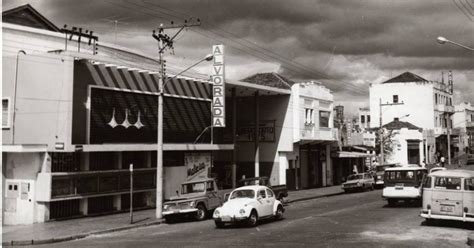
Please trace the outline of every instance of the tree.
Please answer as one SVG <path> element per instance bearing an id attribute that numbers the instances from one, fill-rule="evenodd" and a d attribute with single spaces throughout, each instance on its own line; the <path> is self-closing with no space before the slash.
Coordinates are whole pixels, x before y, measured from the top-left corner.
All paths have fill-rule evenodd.
<path id="1" fill-rule="evenodd" d="M 396 140 L 393 138 L 400 132 L 397 130 L 386 130 L 388 129 L 383 128 L 383 146 L 384 154 L 385 156 L 389 156 L 393 153 L 393 149 L 394 149 L 396 145 Z M 380 147 L 380 131 L 377 131 L 376 134 L 376 147 L 375 147 L 377 154 L 381 154 Z"/>

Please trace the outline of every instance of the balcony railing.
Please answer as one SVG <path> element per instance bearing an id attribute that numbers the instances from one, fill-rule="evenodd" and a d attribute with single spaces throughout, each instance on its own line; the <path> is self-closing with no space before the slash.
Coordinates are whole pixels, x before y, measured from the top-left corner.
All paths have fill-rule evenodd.
<path id="1" fill-rule="evenodd" d="M 435 110 L 442 112 L 453 113 L 455 112 L 454 106 L 452 106 L 441 104 L 436 104 L 435 106 Z"/>

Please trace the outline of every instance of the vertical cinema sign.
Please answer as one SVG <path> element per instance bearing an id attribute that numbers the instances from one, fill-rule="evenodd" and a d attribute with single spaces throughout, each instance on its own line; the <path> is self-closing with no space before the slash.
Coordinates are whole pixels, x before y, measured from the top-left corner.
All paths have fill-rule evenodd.
<path id="1" fill-rule="evenodd" d="M 217 127 L 225 127 L 225 85 L 224 62 L 224 45 L 215 45 L 212 47 L 213 59 L 213 70 L 212 74 L 213 88 L 212 113 L 213 118 L 212 126 Z"/>

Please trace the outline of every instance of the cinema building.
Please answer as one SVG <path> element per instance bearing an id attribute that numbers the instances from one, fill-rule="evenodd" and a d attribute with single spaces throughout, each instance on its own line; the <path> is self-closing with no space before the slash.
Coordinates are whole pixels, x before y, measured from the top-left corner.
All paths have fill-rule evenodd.
<path id="1" fill-rule="evenodd" d="M 153 208 L 156 200 L 157 121 L 159 65 L 156 59 L 133 50 L 101 42 L 97 55 L 86 39 L 70 38 L 28 4 L 3 13 L 2 82 L 2 134 L 3 224 L 8 225 L 37 223 L 51 220 L 124 211 L 130 208 L 130 163 L 134 166 L 133 183 L 133 209 Z M 179 184 L 202 172 L 217 179 L 220 188 L 232 188 L 241 177 L 268 176 L 272 184 L 292 184 L 289 188 L 305 188 L 331 185 L 326 179 L 331 170 L 327 144 L 335 139 L 332 126 L 332 95 L 323 101 L 311 96 L 310 85 L 288 83 L 277 76 L 270 80 L 254 77 L 239 81 L 228 80 L 225 87 L 226 123 L 225 128 L 211 128 L 212 85 L 208 75 L 187 74 L 175 77 L 182 69 L 169 66 L 164 89 L 163 126 L 164 151 L 163 156 L 164 173 L 163 186 L 165 199 L 176 194 Z M 292 100 L 295 92 L 300 92 L 296 102 Z M 150 44 L 157 42 L 150 37 Z"/>

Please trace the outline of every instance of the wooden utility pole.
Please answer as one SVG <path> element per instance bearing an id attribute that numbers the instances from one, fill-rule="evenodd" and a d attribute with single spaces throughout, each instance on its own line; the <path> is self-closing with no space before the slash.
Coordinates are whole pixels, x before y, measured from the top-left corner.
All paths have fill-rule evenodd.
<path id="1" fill-rule="evenodd" d="M 380 164 L 384 164 L 384 141 L 382 123 L 382 107 L 385 106 L 402 105 L 404 104 L 403 101 L 400 103 L 390 103 L 382 104 L 382 100 L 383 99 L 379 98 L 379 125 L 380 145 L 380 149 L 381 159 Z"/>

